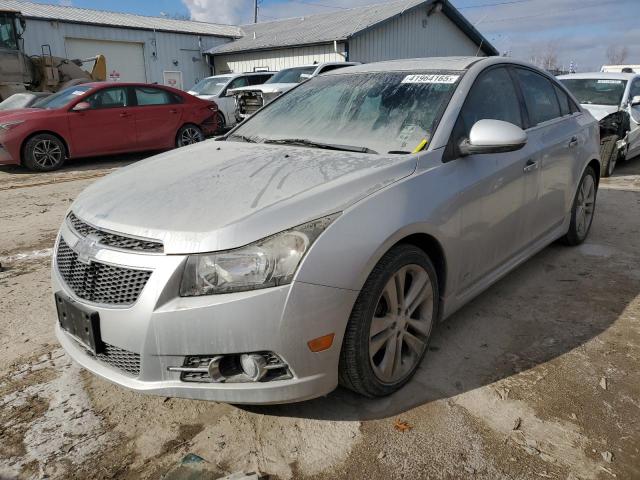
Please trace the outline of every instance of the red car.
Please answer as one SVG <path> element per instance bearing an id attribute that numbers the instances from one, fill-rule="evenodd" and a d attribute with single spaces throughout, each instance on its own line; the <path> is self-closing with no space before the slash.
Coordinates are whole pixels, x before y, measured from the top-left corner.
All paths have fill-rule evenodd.
<path id="1" fill-rule="evenodd" d="M 67 88 L 40 101 L 32 108 L 0 112 L 0 164 L 21 164 L 36 171 L 50 171 L 59 168 L 66 159 L 138 151 L 161 150 L 179 147 L 200 141 L 217 130 L 217 106 L 212 102 L 200 99 L 179 90 L 164 86 L 134 83 L 88 83 Z"/>

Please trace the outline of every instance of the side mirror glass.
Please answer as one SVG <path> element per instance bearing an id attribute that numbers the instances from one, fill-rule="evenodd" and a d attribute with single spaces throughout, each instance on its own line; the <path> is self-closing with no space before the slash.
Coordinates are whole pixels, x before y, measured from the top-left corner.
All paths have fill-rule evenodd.
<path id="1" fill-rule="evenodd" d="M 475 123 L 471 129 L 468 139 L 463 140 L 460 145 L 460 150 L 462 155 L 497 153 L 501 153 L 515 151 L 524 147 L 527 142 L 527 133 L 519 127 L 511 123 L 498 120 L 483 119 Z"/>
<path id="2" fill-rule="evenodd" d="M 640 105 L 640 95 L 637 95 L 633 97 L 631 101 L 631 106 L 636 106 Z"/>
<path id="3" fill-rule="evenodd" d="M 91 104 L 87 102 L 78 102 L 72 109 L 72 111 L 79 112 L 87 110 L 91 108 Z"/>
<path id="4" fill-rule="evenodd" d="M 309 79 L 313 77 L 313 74 L 305 73 L 301 73 L 300 76 L 301 81 Z"/>

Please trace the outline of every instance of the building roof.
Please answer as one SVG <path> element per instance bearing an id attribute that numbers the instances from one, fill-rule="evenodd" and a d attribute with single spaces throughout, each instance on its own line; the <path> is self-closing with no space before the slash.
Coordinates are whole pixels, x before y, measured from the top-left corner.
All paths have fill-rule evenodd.
<path id="1" fill-rule="evenodd" d="M 161 17 L 154 17 L 81 8 L 67 6 L 43 4 L 19 0 L 2 0 L 1 7 L 3 9 L 20 11 L 27 18 L 41 20 L 48 20 L 97 25 L 183 33 L 236 38 L 243 34 L 238 26 L 216 24 L 184 20 L 177 20 Z"/>
<path id="2" fill-rule="evenodd" d="M 325 43 L 336 41 L 344 41 L 358 33 L 389 21 L 409 10 L 422 6 L 426 7 L 440 3 L 442 7 L 442 12 L 489 55 L 495 55 L 499 53 L 448 0 L 400 0 L 342 10 L 334 12 L 240 26 L 244 36 L 232 42 L 211 49 L 206 53 L 217 54 L 261 50 L 294 46 Z"/>

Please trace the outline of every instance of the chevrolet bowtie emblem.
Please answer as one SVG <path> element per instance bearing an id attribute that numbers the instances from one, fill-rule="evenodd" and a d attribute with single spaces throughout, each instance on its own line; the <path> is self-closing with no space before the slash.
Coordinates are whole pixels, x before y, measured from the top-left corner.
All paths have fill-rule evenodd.
<path id="1" fill-rule="evenodd" d="M 98 246 L 101 238 L 94 234 L 91 234 L 87 236 L 80 239 L 76 244 L 74 249 L 78 256 L 78 261 L 88 265 L 91 261 L 97 254 L 99 250 Z"/>

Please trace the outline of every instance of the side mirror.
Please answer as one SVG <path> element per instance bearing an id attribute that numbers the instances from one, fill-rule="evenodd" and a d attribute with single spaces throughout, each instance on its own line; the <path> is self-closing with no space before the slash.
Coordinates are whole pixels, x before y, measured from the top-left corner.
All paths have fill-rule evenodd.
<path id="1" fill-rule="evenodd" d="M 72 111 L 77 112 L 85 111 L 91 108 L 91 104 L 87 102 L 78 102 L 72 109 Z"/>
<path id="2" fill-rule="evenodd" d="M 637 95 L 632 98 L 630 103 L 632 107 L 640 105 L 640 95 Z"/>
<path id="3" fill-rule="evenodd" d="M 300 73 L 300 81 L 307 80 L 313 77 L 313 74 L 306 73 L 302 73 L 301 75 Z"/>
<path id="4" fill-rule="evenodd" d="M 497 120 L 483 119 L 475 123 L 470 131 L 469 138 L 462 141 L 459 147 L 462 155 L 501 153 L 515 151 L 523 148 L 527 141 L 527 134 L 520 127 L 508 122 Z"/>

